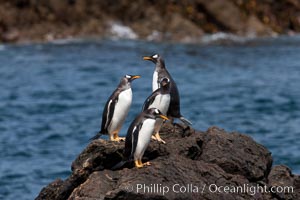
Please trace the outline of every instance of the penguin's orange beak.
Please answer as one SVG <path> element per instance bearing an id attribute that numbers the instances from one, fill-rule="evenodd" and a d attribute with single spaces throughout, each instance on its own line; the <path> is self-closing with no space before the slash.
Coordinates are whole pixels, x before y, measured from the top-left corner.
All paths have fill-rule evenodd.
<path id="1" fill-rule="evenodd" d="M 169 118 L 164 115 L 159 115 L 159 117 L 165 120 L 169 120 Z"/>
<path id="2" fill-rule="evenodd" d="M 143 60 L 148 60 L 152 61 L 153 60 L 152 57 L 146 56 L 145 57 L 144 55 Z"/>
<path id="3" fill-rule="evenodd" d="M 135 75 L 131 77 L 132 80 L 140 78 L 142 76 L 136 75 Z"/>

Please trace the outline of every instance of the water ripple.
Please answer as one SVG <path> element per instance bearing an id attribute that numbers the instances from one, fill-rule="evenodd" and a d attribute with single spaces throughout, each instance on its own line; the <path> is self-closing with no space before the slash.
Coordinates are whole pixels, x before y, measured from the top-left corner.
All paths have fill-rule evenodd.
<path id="1" fill-rule="evenodd" d="M 133 83 L 133 103 L 120 135 L 125 135 L 131 121 L 140 110 L 145 99 L 151 92 L 151 82 L 154 65 L 142 60 L 142 56 L 157 52 L 163 54 L 168 68 L 176 81 L 181 94 L 182 113 L 193 122 L 195 129 L 206 130 L 209 126 L 216 125 L 231 131 L 235 130 L 249 135 L 270 149 L 276 165 L 280 163 L 289 165 L 295 173 L 300 173 L 300 89 L 299 46 L 300 38 L 279 38 L 278 40 L 254 41 L 223 46 L 211 44 L 199 45 L 159 44 L 137 41 L 67 41 L 51 44 L 0 46 L 0 92 L 0 157 L 1 161 L 0 174 L 0 199 L 33 199 L 42 187 L 58 177 L 65 178 L 70 174 L 70 164 L 88 143 L 89 139 L 99 130 L 103 108 L 108 97 L 118 84 L 121 77 L 126 74 L 140 74 L 142 78 Z"/>

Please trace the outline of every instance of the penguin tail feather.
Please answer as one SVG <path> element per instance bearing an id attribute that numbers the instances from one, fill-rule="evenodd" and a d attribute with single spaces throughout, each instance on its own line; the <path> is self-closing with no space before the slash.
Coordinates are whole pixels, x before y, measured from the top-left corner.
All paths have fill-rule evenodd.
<path id="1" fill-rule="evenodd" d="M 100 130 L 95 136 L 89 139 L 91 141 L 98 139 L 101 137 L 102 133 Z"/>
<path id="2" fill-rule="evenodd" d="M 119 169 L 123 166 L 128 162 L 127 160 L 123 160 L 121 161 L 111 168 L 111 170 L 115 170 Z"/>
<path id="3" fill-rule="evenodd" d="M 190 126 L 193 124 L 191 122 L 182 116 L 179 118 L 184 124 L 188 125 L 186 126 Z"/>

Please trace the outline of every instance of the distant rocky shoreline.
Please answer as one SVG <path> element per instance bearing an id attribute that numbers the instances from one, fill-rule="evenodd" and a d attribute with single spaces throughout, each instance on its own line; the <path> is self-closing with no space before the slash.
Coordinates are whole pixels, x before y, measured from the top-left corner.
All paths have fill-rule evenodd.
<path id="1" fill-rule="evenodd" d="M 115 171 L 110 169 L 121 160 L 124 147 L 124 142 L 119 143 L 103 140 L 92 141 L 80 154 L 72 164 L 72 174 L 65 180 L 57 179 L 41 190 L 36 200 L 52 200 L 121 199 L 149 199 L 163 200 L 170 199 L 190 199 L 225 200 L 238 199 L 249 200 L 256 199 L 261 200 L 300 199 L 300 175 L 294 175 L 288 167 L 283 165 L 272 166 L 273 159 L 270 152 L 263 146 L 257 143 L 250 137 L 236 132 L 228 133 L 217 127 L 212 127 L 203 133 L 181 125 L 174 128 L 172 124 L 166 123 L 160 132 L 167 144 L 162 144 L 155 141 L 151 142 L 144 155 L 144 161 L 149 161 L 153 164 L 139 169 L 129 165 Z"/>
<path id="2" fill-rule="evenodd" d="M 58 39 L 80 38 L 84 37 L 140 39 L 151 41 L 169 41 L 191 43 L 195 43 L 200 42 L 203 35 L 221 32 L 248 37 L 271 36 L 282 34 L 292 34 L 300 32 L 300 2 L 296 0 L 273 1 L 267 0 L 212 0 L 208 1 L 204 0 L 176 1 L 169 0 L 165 1 L 148 1 L 144 0 L 133 2 L 128 0 L 110 1 L 101 1 L 93 0 L 89 1 L 71 0 L 64 1 L 58 0 L 32 1 L 34 0 L 16 0 L 12 1 L 0 0 L 0 42 L 4 43 L 15 42 L 50 41 Z"/>

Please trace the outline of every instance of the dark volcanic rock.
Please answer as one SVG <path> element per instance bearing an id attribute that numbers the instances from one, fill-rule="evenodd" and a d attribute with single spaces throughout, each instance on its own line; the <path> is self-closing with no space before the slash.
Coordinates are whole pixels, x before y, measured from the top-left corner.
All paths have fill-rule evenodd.
<path id="1" fill-rule="evenodd" d="M 234 2 L 221 0 L 212 0 L 208 1 L 204 0 L 197 0 L 204 8 L 208 15 L 212 16 L 216 24 L 224 31 L 229 31 L 237 34 L 244 35 L 271 35 L 273 31 L 266 25 L 261 22 L 258 18 L 250 13 L 245 14 L 245 12 L 234 4 Z"/>
<path id="2" fill-rule="evenodd" d="M 204 134 L 203 144 L 203 152 L 199 159 L 207 162 L 214 163 L 220 166 L 225 171 L 232 174 L 239 174 L 245 177 L 251 181 L 262 180 L 269 172 L 272 164 L 272 160 L 271 153 L 269 152 L 261 145 L 252 140 L 249 136 L 243 135 L 238 133 L 226 134 L 226 132 L 215 127 L 211 127 L 213 128 L 209 128 L 206 134 Z"/>
<path id="3" fill-rule="evenodd" d="M 277 197 L 279 199 L 284 199 L 289 200 L 300 199 L 300 177 L 298 176 L 293 175 L 288 167 L 281 165 L 277 166 L 274 166 L 270 173 L 268 177 L 268 184 L 269 188 L 273 187 L 275 188 L 271 191 L 274 191 L 273 196 Z M 275 191 L 277 187 L 279 191 Z"/>
<path id="4" fill-rule="evenodd" d="M 92 141 L 72 164 L 72 175 L 64 181 L 57 180 L 45 187 L 36 199 L 50 200 L 63 199 L 75 200 L 110 199 L 214 199 L 299 199 L 299 192 L 300 177 L 292 174 L 286 166 L 276 166 L 271 170 L 272 160 L 271 153 L 265 148 L 249 137 L 238 133 L 227 133 L 223 130 L 216 127 L 211 127 L 205 132 L 196 131 L 191 128 L 166 124 L 160 132 L 167 144 L 162 144 L 152 141 L 145 153 L 143 162 L 150 161 L 152 165 L 140 169 L 134 168 L 132 162 L 113 172 L 111 168 L 121 160 L 124 142 L 118 143 L 102 140 Z M 252 190 L 234 192 L 233 189 L 239 187 L 254 188 L 259 186 L 269 188 L 273 186 L 290 186 L 294 187 L 293 193 L 287 191 L 274 193 L 256 192 Z M 224 188 L 226 185 L 232 192 L 215 191 L 216 186 Z"/>

